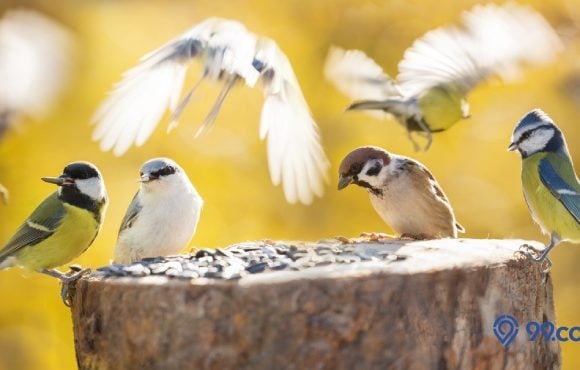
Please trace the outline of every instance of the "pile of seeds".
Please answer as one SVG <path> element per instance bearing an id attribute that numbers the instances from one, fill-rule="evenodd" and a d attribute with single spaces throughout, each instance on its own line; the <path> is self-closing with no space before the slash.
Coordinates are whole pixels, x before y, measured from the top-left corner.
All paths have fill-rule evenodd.
<path id="1" fill-rule="evenodd" d="M 369 261 L 383 261 L 387 263 L 403 259 L 403 257 L 382 249 L 363 249 L 354 244 L 326 243 L 307 245 L 297 245 L 281 243 L 253 243 L 236 244 L 227 248 L 209 249 L 201 249 L 189 254 L 165 257 L 146 258 L 141 261 L 128 265 L 113 264 L 99 269 L 100 275 L 110 277 L 161 275 L 178 278 L 188 279 L 199 278 L 238 279 L 246 275 L 277 270 L 301 270 L 312 267 L 336 264 L 346 264 Z"/>

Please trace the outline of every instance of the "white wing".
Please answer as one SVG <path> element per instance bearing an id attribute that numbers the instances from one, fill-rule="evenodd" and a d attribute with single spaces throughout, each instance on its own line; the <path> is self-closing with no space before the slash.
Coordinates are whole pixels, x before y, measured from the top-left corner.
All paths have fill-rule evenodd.
<path id="1" fill-rule="evenodd" d="M 346 50 L 336 47 L 331 47 L 327 56 L 324 69 L 324 74 L 327 80 L 333 83 L 337 89 L 354 100 L 383 100 L 395 96 L 401 96 L 401 93 L 396 84 L 383 70 L 377 63 L 360 50 Z"/>
<path id="2" fill-rule="evenodd" d="M 127 71 L 95 114 L 92 120 L 96 125 L 92 139 L 99 141 L 102 150 L 107 151 L 113 149 L 115 155 L 121 156 L 133 145 L 142 146 L 150 136 L 168 108 L 173 111 L 177 108 L 186 73 L 188 62 L 197 57 L 205 57 L 205 69 L 203 77 L 222 79 L 223 74 L 237 76 L 246 80 L 250 87 L 254 85 L 259 75 L 252 67 L 252 57 L 255 46 L 255 37 L 247 31 L 243 25 L 237 22 L 215 18 L 211 18 L 197 25 L 178 38 L 143 57 L 139 65 Z"/>
<path id="3" fill-rule="evenodd" d="M 456 86 L 465 95 L 480 82 L 493 74 L 504 78 L 517 76 L 522 64 L 536 64 L 551 60 L 561 48 L 561 43 L 555 32 L 542 16 L 530 8 L 511 3 L 500 6 L 492 4 L 474 6 L 472 10 L 463 14 L 463 27 L 444 27 L 429 32 L 419 39 L 406 51 L 403 59 L 399 65 L 399 75 L 397 79 L 405 93 L 416 94 L 437 84 L 448 84 Z"/>
<path id="4" fill-rule="evenodd" d="M 415 41 L 411 47 L 405 51 L 403 59 L 399 64 L 399 74 L 397 78 L 401 88 L 406 95 L 415 95 L 427 89 L 437 85 L 455 85 L 464 95 L 489 75 L 490 71 L 477 60 L 475 50 L 478 46 L 474 45 L 469 35 L 459 28 L 448 27 L 434 30 L 429 32 L 419 39 Z"/>
<path id="5" fill-rule="evenodd" d="M 519 76 L 521 64 L 541 64 L 546 63 L 554 59 L 555 55 L 563 49 L 561 40 L 549 23 L 537 12 L 531 8 L 513 3 L 508 3 L 502 6 L 488 4 L 484 6 L 478 5 L 462 15 L 463 23 L 480 51 L 478 57 L 486 65 L 493 69 L 495 73 L 506 79 L 512 79 Z"/>
<path id="6" fill-rule="evenodd" d="M 0 110 L 22 113 L 37 117 L 45 113 L 68 81 L 68 74 L 72 63 L 74 43 L 71 34 L 59 24 L 43 15 L 31 10 L 20 9 L 6 12 L 0 22 Z"/>
<path id="7" fill-rule="evenodd" d="M 265 99 L 261 117 L 260 134 L 261 139 L 267 138 L 268 158 L 269 167 L 272 180 L 275 185 L 282 183 L 287 202 L 294 203 L 298 201 L 305 204 L 310 204 L 315 196 L 322 196 L 327 178 L 329 163 L 321 145 L 317 126 L 312 117 L 290 63 L 284 54 L 272 40 L 263 38 L 259 40 L 256 58 L 263 76 Z"/>

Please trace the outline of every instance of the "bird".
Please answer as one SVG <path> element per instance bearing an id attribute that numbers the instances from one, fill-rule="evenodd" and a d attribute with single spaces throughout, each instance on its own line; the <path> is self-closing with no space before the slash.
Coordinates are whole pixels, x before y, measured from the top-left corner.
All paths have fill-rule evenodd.
<path id="1" fill-rule="evenodd" d="M 58 177 L 43 177 L 42 181 L 59 186 L 58 190 L 46 198 L 23 223 L 6 243 L 0 251 L 0 270 L 17 266 L 29 271 L 36 271 L 56 278 L 65 284 L 77 279 L 89 270 L 83 270 L 73 274 L 67 274 L 60 272 L 55 268 L 70 262 L 88 249 L 99 233 L 105 214 L 108 200 L 105 185 L 101 174 L 96 166 L 88 162 L 79 161 L 68 164 L 64 169 L 62 175 Z"/>
<path id="2" fill-rule="evenodd" d="M 548 272 L 552 265 L 548 255 L 553 248 L 561 242 L 580 243 L 580 184 L 562 131 L 546 113 L 540 109 L 536 109 L 529 112 L 519 121 L 514 130 L 508 150 L 513 151 L 518 151 L 522 159 L 522 185 L 524 197 L 533 220 L 539 225 L 543 233 L 550 236 L 550 243 L 541 251 L 527 245 L 524 246 L 524 254 L 539 264 L 547 263 L 542 271 Z"/>
<path id="3" fill-rule="evenodd" d="M 253 34 L 241 22 L 219 18 L 210 18 L 201 22 L 178 37 L 143 57 L 137 66 L 127 71 L 96 112 L 92 120 L 96 126 L 92 138 L 100 143 L 100 148 L 104 151 L 113 150 L 114 155 L 121 156 L 133 145 L 140 146 L 146 142 L 168 108 L 171 114 L 168 132 L 176 126 L 180 115 L 196 90 L 206 79 L 216 82 L 223 86 L 213 106 L 197 132 L 196 137 L 206 130 L 214 123 L 227 96 L 232 88 L 243 83 L 250 88 L 261 84 L 265 97 L 260 120 L 259 136 L 262 140 L 267 138 L 267 150 L 269 170 L 274 186 L 282 184 L 286 200 L 290 203 L 312 204 L 314 198 L 323 195 L 330 165 L 320 141 L 319 131 L 310 111 L 288 58 L 273 40 Z M 203 71 L 198 80 L 180 101 L 181 92 L 188 67 L 195 58 L 203 63 Z"/>
<path id="4" fill-rule="evenodd" d="M 202 199 L 184 171 L 176 162 L 168 158 L 155 158 L 144 163 L 140 170 L 140 188 L 134 197 L 122 221 L 114 253 L 114 263 L 127 264 L 135 262 L 147 257 L 167 256 L 179 253 L 191 240 L 196 231 L 203 204 Z"/>
<path id="5" fill-rule="evenodd" d="M 65 87 L 70 79 L 70 72 L 74 64 L 75 46 L 74 38 L 68 29 L 55 20 L 37 11 L 24 8 L 7 10 L 0 20 L 0 88 L 0 139 L 23 116 L 31 117 L 37 119 L 43 116 L 54 103 Z"/>
<path id="6" fill-rule="evenodd" d="M 0 140 L 12 128 L 17 127 L 22 117 L 29 117 L 37 119 L 43 116 L 53 104 L 68 82 L 74 54 L 74 41 L 69 30 L 56 21 L 37 11 L 23 8 L 7 10 L 0 19 L 0 82 Z M 0 184 L 0 199 L 5 204 L 8 200 L 8 190 Z"/>
<path id="7" fill-rule="evenodd" d="M 402 237 L 417 239 L 456 238 L 458 233 L 466 230 L 457 222 L 452 208 L 447 197 L 429 170 L 422 164 L 410 158 L 388 152 L 382 148 L 373 146 L 364 146 L 351 151 L 342 161 L 339 168 L 339 177 L 338 190 L 342 190 L 352 183 L 368 190 L 371 203 L 383 221 Z"/>
<path id="8" fill-rule="evenodd" d="M 562 49 L 562 42 L 548 22 L 532 8 L 509 2 L 503 5 L 490 4 L 478 5 L 463 13 L 461 25 L 442 27 L 430 31 L 414 42 L 406 51 L 398 66 L 399 74 L 394 80 L 373 60 L 360 50 L 347 50 L 337 47 L 330 47 L 324 69 L 325 76 L 339 91 L 355 100 L 346 110 L 364 110 L 372 112 L 375 117 L 391 116 L 407 129 L 407 135 L 416 150 L 421 150 L 413 134 L 426 138 L 424 150 L 428 150 L 432 142 L 432 134 L 447 130 L 463 119 L 470 118 L 469 106 L 466 99 L 469 92 L 483 81 L 496 76 L 506 81 L 514 80 L 521 76 L 520 67 L 525 64 L 540 64 L 550 62 Z"/>

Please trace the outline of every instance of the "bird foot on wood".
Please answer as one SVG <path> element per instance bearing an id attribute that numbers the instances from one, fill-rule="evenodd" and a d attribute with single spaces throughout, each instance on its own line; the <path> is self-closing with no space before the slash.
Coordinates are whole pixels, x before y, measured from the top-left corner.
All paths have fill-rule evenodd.
<path id="1" fill-rule="evenodd" d="M 370 241 L 380 241 L 384 240 L 393 239 L 394 237 L 390 235 L 385 233 L 368 232 L 364 232 L 360 234 L 360 237 L 363 238 L 367 239 Z"/>
<path id="2" fill-rule="evenodd" d="M 73 285 L 82 277 L 87 274 L 91 272 L 90 268 L 83 269 L 80 265 L 71 265 L 70 269 L 67 273 L 62 275 L 61 282 L 61 290 L 60 295 L 63 302 L 67 307 L 70 307 L 71 301 L 71 285 Z"/>
<path id="3" fill-rule="evenodd" d="M 543 250 L 539 249 L 527 244 L 523 244 L 518 251 L 514 253 L 525 256 L 529 260 L 535 263 L 541 263 L 541 268 L 542 276 L 545 277 L 549 272 L 551 270 L 552 264 L 551 260 L 547 257 L 542 255 Z"/>

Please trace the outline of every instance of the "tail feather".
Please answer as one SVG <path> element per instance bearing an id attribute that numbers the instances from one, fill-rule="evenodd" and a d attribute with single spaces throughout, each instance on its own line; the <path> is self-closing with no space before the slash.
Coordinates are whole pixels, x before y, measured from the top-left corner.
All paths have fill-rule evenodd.
<path id="1" fill-rule="evenodd" d="M 384 100 L 362 100 L 353 102 L 346 110 L 381 110 L 387 113 L 389 113 L 397 117 L 401 117 L 402 118 L 407 116 L 409 112 L 409 103 L 406 101 L 398 99 L 386 99 Z"/>

